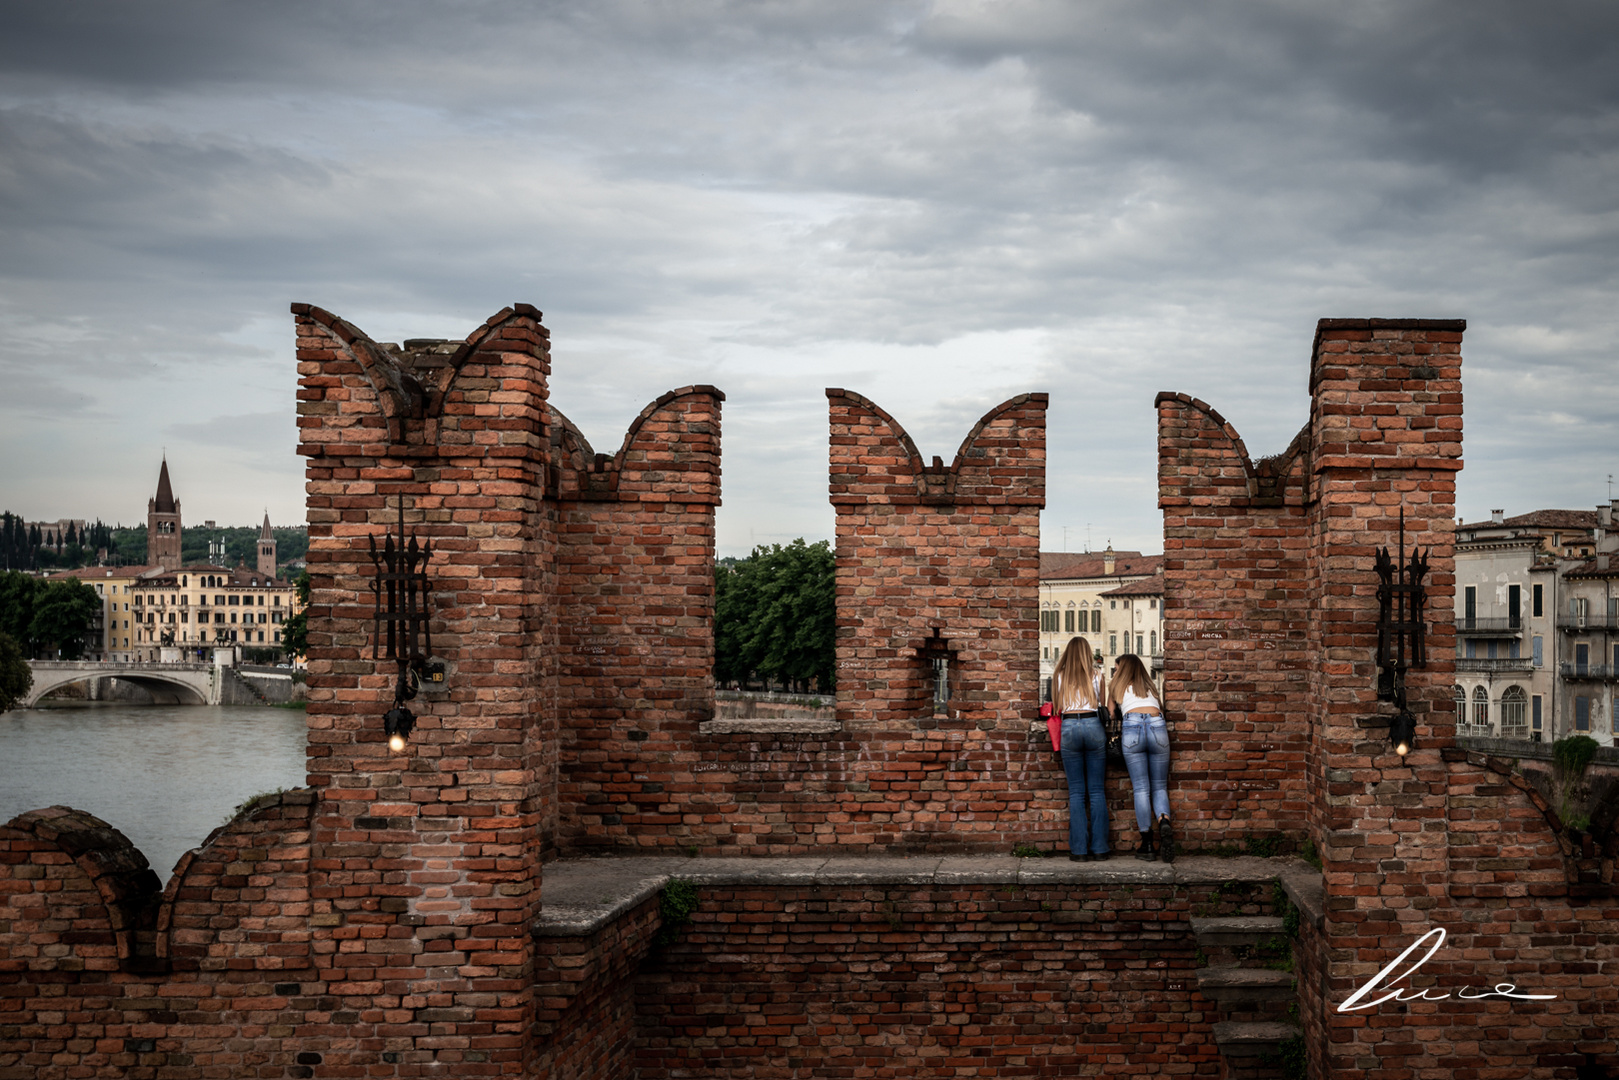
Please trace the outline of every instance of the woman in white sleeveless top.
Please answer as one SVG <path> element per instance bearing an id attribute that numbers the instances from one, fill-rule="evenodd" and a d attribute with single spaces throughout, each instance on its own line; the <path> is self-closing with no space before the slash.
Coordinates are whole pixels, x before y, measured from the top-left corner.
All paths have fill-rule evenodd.
<path id="1" fill-rule="evenodd" d="M 1167 726 L 1158 692 L 1144 664 L 1138 656 L 1126 653 L 1118 657 L 1108 689 L 1110 699 L 1123 716 L 1121 745 L 1132 784 L 1134 804 L 1141 844 L 1136 854 L 1137 858 L 1150 861 L 1160 857 L 1166 862 L 1173 862 L 1175 851 L 1167 789 L 1170 747 Z M 1155 852 L 1153 829 L 1155 825 L 1158 833 Z"/>

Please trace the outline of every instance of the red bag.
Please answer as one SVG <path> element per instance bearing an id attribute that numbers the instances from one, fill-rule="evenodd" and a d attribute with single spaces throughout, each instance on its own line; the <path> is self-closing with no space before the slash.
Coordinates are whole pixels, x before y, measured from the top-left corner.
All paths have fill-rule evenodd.
<path id="1" fill-rule="evenodd" d="M 1061 751 L 1061 716 L 1056 711 L 1052 703 L 1048 702 L 1041 705 L 1040 710 L 1040 716 L 1045 719 L 1052 744 L 1052 748 L 1056 753 Z"/>

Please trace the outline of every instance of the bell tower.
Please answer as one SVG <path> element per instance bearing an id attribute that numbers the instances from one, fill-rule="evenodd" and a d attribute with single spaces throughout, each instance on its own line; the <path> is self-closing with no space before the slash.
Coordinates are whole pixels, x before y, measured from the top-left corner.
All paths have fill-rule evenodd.
<path id="1" fill-rule="evenodd" d="M 277 559 L 277 546 L 266 511 L 257 543 L 257 573 L 273 579 L 276 575 Z"/>
<path id="2" fill-rule="evenodd" d="M 148 502 L 148 533 L 147 564 L 177 570 L 181 565 L 181 506 L 173 495 L 165 457 L 162 464 L 155 497 Z"/>

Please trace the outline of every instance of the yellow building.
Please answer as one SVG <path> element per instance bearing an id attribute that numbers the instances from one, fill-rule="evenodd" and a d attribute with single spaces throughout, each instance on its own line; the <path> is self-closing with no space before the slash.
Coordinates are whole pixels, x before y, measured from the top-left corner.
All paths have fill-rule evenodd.
<path id="1" fill-rule="evenodd" d="M 95 588 L 103 603 L 101 618 L 86 639 L 87 659 L 114 661 L 206 661 L 217 647 L 281 648 L 285 623 L 298 610 L 295 584 L 275 577 L 276 545 L 266 512 L 257 545 L 257 567 L 209 565 L 180 566 L 180 503 L 173 495 L 166 460 L 161 467 L 156 495 L 148 504 L 148 556 L 154 565 L 117 567 L 88 567 L 56 574 L 54 578 L 76 578 Z"/>
<path id="2" fill-rule="evenodd" d="M 94 588 L 102 602 L 102 611 L 86 637 L 85 660 L 131 660 L 135 658 L 133 644 L 138 636 L 135 624 L 133 584 L 140 574 L 152 568 L 146 567 L 86 567 L 50 575 L 50 580 L 77 579 Z"/>

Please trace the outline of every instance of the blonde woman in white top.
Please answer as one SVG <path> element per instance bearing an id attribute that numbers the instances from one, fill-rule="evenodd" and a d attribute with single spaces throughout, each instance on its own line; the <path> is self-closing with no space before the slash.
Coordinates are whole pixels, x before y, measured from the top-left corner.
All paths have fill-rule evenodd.
<path id="1" fill-rule="evenodd" d="M 1150 861 L 1161 856 L 1164 862 L 1173 862 L 1175 851 L 1167 789 L 1170 744 L 1160 697 L 1146 667 L 1138 656 L 1126 653 L 1118 657 L 1108 689 L 1109 696 L 1123 716 L 1121 743 L 1133 790 L 1134 807 L 1141 839 L 1136 858 Z M 1154 824 L 1157 828 L 1157 852 L 1154 843 Z"/>
<path id="2" fill-rule="evenodd" d="M 1109 854 L 1108 825 L 1104 786 L 1106 766 L 1105 736 L 1098 711 L 1103 693 L 1101 673 L 1095 670 L 1091 648 L 1083 637 L 1072 637 L 1053 670 L 1052 702 L 1061 716 L 1061 755 L 1069 791 L 1069 852 L 1071 861 L 1105 860 Z"/>

